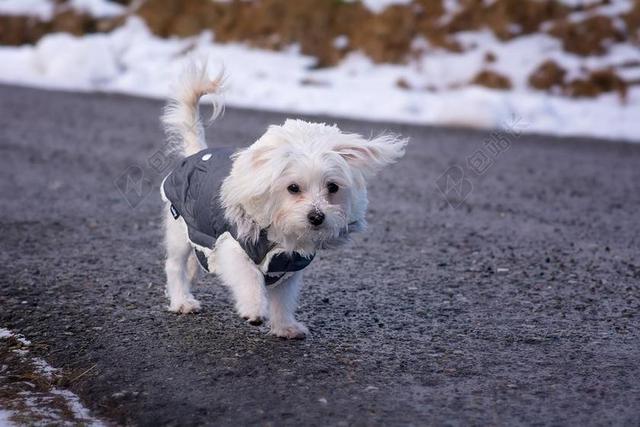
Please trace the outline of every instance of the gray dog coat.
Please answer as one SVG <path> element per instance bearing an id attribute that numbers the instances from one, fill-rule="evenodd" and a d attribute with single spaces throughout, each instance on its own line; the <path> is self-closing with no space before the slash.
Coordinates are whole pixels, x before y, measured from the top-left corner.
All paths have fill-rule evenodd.
<path id="1" fill-rule="evenodd" d="M 220 191 L 223 181 L 230 173 L 233 161 L 230 156 L 234 153 L 234 148 L 208 148 L 186 158 L 166 177 L 161 186 L 163 194 L 170 203 L 170 211 L 176 221 L 181 215 L 187 226 L 188 236 L 200 264 L 205 271 L 210 272 L 207 258 L 202 248 L 213 249 L 218 237 L 227 231 L 237 240 L 250 259 L 257 265 L 261 265 L 269 252 L 275 248 L 276 244 L 268 239 L 267 229 L 261 229 L 257 242 L 237 238 L 237 228 L 226 220 L 220 198 Z M 296 252 L 289 254 L 282 252 L 272 256 L 264 276 L 266 285 L 273 285 L 287 273 L 303 270 L 313 260 L 314 255 L 306 257 Z"/>

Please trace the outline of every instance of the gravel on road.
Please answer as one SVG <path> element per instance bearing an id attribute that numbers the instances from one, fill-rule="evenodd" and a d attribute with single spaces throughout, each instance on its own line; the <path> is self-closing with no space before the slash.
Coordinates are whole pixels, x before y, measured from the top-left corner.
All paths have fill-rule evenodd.
<path id="1" fill-rule="evenodd" d="M 640 413 L 640 145 L 592 140 L 336 120 L 344 130 L 368 134 L 389 130 L 412 138 L 405 159 L 382 172 L 370 185 L 369 233 L 357 236 L 349 247 L 319 253 L 308 271 L 298 313 L 313 335 L 305 341 L 287 342 L 266 335 L 264 327 L 251 327 L 235 315 L 229 294 L 214 277 L 206 277 L 195 290 L 204 310 L 197 315 L 176 315 L 166 311 L 160 202 L 157 186 L 170 159 L 163 156 L 163 136 L 159 122 L 162 102 L 118 95 L 66 93 L 0 86 L 0 325 L 33 341 L 35 352 L 53 366 L 69 373 L 90 372 L 66 384 L 95 414 L 117 424 L 146 425 L 488 425 L 639 425 Z M 286 115 L 230 108 L 206 133 L 211 145 L 247 146 L 272 123 L 281 123 Z M 117 189 L 129 181 L 128 200 Z"/>

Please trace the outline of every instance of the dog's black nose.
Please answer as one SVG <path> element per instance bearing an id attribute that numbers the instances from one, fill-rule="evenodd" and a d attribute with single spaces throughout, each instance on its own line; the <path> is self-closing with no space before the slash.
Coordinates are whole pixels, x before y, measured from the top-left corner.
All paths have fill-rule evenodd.
<path id="1" fill-rule="evenodd" d="M 322 224 L 325 218 L 325 216 L 323 212 L 316 210 L 312 211 L 308 214 L 308 219 L 311 224 L 315 226 L 318 226 Z"/>

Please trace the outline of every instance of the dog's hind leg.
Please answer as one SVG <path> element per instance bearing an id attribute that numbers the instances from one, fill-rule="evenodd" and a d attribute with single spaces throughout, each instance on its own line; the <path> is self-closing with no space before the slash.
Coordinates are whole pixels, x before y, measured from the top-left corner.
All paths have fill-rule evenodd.
<path id="1" fill-rule="evenodd" d="M 188 239 L 185 226 L 181 218 L 175 221 L 167 208 L 167 214 L 165 220 L 166 242 L 167 258 L 165 264 L 165 268 L 167 280 L 167 286 L 166 290 L 170 300 L 169 311 L 180 313 L 187 313 L 198 311 L 201 307 L 200 302 L 195 299 L 191 293 L 191 284 L 195 280 L 197 273 L 197 268 L 194 274 L 193 261 L 190 259 L 193 255 L 193 251 Z"/>
<path id="2" fill-rule="evenodd" d="M 195 286 L 200 276 L 201 267 L 194 252 L 190 251 L 189 257 L 187 261 L 187 278 L 191 287 Z"/>

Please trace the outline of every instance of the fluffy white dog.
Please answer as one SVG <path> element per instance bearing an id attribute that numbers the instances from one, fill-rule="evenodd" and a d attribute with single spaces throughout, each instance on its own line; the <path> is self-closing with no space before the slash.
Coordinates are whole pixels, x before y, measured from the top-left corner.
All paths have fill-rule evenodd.
<path id="1" fill-rule="evenodd" d="M 200 267 L 217 275 L 233 293 L 238 314 L 255 326 L 269 320 L 271 334 L 282 338 L 299 339 L 309 334 L 307 328 L 294 317 L 304 269 L 311 261 L 318 249 L 334 247 L 348 241 L 350 233 L 364 229 L 367 204 L 366 180 L 378 170 L 402 157 L 407 140 L 388 135 L 367 139 L 355 134 L 343 133 L 335 126 L 289 119 L 281 126 L 273 125 L 251 146 L 234 152 L 229 149 L 211 149 L 206 146 L 203 126 L 198 113 L 198 102 L 203 95 L 220 93 L 223 75 L 210 80 L 205 67 L 191 64 L 184 73 L 180 85 L 166 107 L 163 122 L 170 139 L 185 158 L 162 182 L 161 192 L 166 205 L 167 293 L 170 300 L 169 311 L 188 314 L 202 308 L 191 292 L 191 287 L 198 278 Z M 221 103 L 214 100 L 214 117 L 222 108 Z"/>

